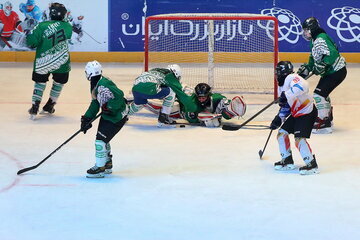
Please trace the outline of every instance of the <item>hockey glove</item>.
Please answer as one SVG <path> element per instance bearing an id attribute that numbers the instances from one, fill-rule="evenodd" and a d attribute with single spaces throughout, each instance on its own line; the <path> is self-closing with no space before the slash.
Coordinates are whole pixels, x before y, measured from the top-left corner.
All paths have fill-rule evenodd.
<path id="1" fill-rule="evenodd" d="M 81 127 L 80 129 L 85 135 L 88 129 L 89 130 L 92 126 L 91 122 L 92 120 L 92 119 L 87 117 L 83 115 L 81 118 Z"/>
<path id="2" fill-rule="evenodd" d="M 285 107 L 289 104 L 287 104 L 287 99 L 284 91 L 283 91 L 280 96 L 279 99 L 279 106 L 281 107 Z"/>
<path id="3" fill-rule="evenodd" d="M 309 66 L 310 65 L 304 64 L 302 65 L 301 65 L 297 72 L 297 74 L 301 76 L 302 78 L 306 79 L 310 74 L 311 70 Z"/>
<path id="4" fill-rule="evenodd" d="M 272 130 L 274 130 L 280 127 L 282 123 L 282 120 L 281 119 L 277 114 L 271 123 L 270 128 Z"/>

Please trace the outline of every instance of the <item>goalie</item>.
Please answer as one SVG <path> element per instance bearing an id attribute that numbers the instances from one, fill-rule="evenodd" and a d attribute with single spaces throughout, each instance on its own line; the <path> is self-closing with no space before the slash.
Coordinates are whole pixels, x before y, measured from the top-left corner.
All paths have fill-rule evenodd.
<path id="1" fill-rule="evenodd" d="M 186 104 L 184 104 L 180 101 L 177 102 L 180 104 L 174 104 L 170 116 L 172 118 L 182 119 L 186 119 L 189 123 L 193 123 L 195 124 L 200 123 L 200 125 L 208 127 L 219 127 L 223 118 L 227 120 L 231 119 L 235 117 L 240 117 L 244 115 L 246 111 L 246 105 L 243 98 L 239 96 L 235 96 L 231 101 L 221 94 L 217 93 L 212 93 L 211 88 L 208 84 L 204 83 L 200 83 L 196 85 L 195 90 L 189 88 L 185 88 L 185 92 L 187 92 L 190 96 L 191 104 L 194 105 L 196 110 L 191 112 L 187 111 Z M 146 109 L 154 113 L 158 113 L 162 106 L 152 102 L 150 102 L 144 106 Z"/>

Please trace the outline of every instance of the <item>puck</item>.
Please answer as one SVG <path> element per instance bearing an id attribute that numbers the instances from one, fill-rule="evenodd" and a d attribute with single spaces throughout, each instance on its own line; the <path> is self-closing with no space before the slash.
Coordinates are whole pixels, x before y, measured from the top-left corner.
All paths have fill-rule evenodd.
<path id="1" fill-rule="evenodd" d="M 185 128 L 185 126 L 186 125 L 182 124 L 181 123 L 180 128 Z"/>

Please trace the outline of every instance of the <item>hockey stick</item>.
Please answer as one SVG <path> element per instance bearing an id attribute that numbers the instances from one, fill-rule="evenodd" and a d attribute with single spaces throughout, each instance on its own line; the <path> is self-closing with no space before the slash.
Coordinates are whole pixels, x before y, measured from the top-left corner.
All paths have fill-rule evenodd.
<path id="1" fill-rule="evenodd" d="M 96 43 L 101 44 L 102 44 L 102 43 L 98 41 L 85 31 L 83 30 L 82 29 L 83 32 L 96 42 Z"/>
<path id="2" fill-rule="evenodd" d="M 267 109 L 274 104 L 278 102 L 278 99 L 276 99 L 267 105 L 262 109 L 247 120 L 241 124 L 239 125 L 223 125 L 222 128 L 223 130 L 234 131 L 238 130 L 244 126 L 249 122 L 255 118 Z"/>
<path id="3" fill-rule="evenodd" d="M 272 128 L 268 136 L 265 144 L 262 150 L 259 150 L 259 156 L 261 160 L 263 155 L 269 140 L 273 131 L 273 130 Z"/>
<path id="4" fill-rule="evenodd" d="M 0 36 L 1 40 L 11 49 L 12 49 L 12 47 L 8 41 L 3 37 Z"/>
<path id="5" fill-rule="evenodd" d="M 22 169 L 17 172 L 17 175 L 19 175 L 23 173 L 37 168 L 38 167 L 43 163 L 49 158 L 62 147 L 71 140 L 77 135 L 81 132 L 82 132 L 81 129 L 80 129 L 58 147 L 46 157 L 41 161 L 37 164 L 33 166 Z M 85 126 L 87 126 L 97 119 L 97 118 L 101 116 L 101 113 L 100 113 Z"/>

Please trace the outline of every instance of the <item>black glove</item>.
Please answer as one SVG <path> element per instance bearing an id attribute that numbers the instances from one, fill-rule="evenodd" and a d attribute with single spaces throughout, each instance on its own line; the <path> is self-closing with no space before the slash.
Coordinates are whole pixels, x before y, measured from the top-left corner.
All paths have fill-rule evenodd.
<path id="1" fill-rule="evenodd" d="M 274 130 L 280 127 L 282 123 L 282 120 L 281 119 L 277 114 L 271 123 L 270 128 L 270 129 Z"/>
<path id="2" fill-rule="evenodd" d="M 280 96 L 279 99 L 279 106 L 281 107 L 285 107 L 287 104 L 287 99 L 284 91 L 283 91 Z"/>
<path id="3" fill-rule="evenodd" d="M 92 119 L 87 117 L 83 115 L 81 118 L 81 127 L 80 129 L 85 135 L 88 129 L 89 130 L 92 126 L 91 122 L 92 120 Z"/>
<path id="4" fill-rule="evenodd" d="M 311 70 L 309 66 L 310 65 L 304 64 L 302 65 L 301 65 L 297 72 L 297 74 L 304 78 L 305 79 L 307 79 L 310 74 Z"/>

